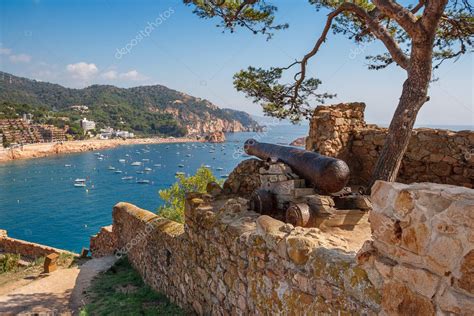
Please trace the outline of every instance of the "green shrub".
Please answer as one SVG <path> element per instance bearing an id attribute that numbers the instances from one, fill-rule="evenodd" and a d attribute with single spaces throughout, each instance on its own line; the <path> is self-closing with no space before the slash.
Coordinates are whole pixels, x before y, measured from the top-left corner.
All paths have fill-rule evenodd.
<path id="1" fill-rule="evenodd" d="M 0 255 L 0 273 L 3 273 L 12 271 L 17 269 L 19 260 L 20 260 L 20 255 L 18 254 L 4 254 Z"/>
<path id="2" fill-rule="evenodd" d="M 202 166 L 197 170 L 195 175 L 187 177 L 180 175 L 177 176 L 177 182 L 167 189 L 159 191 L 159 195 L 164 202 L 164 204 L 158 210 L 159 215 L 177 222 L 184 223 L 184 215 L 185 197 L 186 193 L 194 192 L 205 193 L 207 184 L 210 182 L 218 182 L 218 180 L 209 168 Z"/>

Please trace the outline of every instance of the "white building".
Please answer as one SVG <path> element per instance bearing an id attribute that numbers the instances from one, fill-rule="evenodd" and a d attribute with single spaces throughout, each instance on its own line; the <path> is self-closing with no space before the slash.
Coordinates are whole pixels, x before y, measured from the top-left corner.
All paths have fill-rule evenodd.
<path id="1" fill-rule="evenodd" d="M 94 130 L 96 127 L 96 125 L 94 121 L 90 121 L 85 118 L 80 121 L 81 128 L 86 132 L 90 130 Z"/>

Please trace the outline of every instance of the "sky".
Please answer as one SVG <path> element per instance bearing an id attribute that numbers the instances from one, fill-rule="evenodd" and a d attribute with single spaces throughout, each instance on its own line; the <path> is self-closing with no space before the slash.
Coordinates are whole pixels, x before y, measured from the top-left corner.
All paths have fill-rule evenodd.
<path id="1" fill-rule="evenodd" d="M 217 20 L 203 20 L 194 15 L 191 8 L 184 5 L 181 0 L 11 0 L 0 0 L 0 70 L 28 78 L 56 83 L 67 87 L 80 88 L 93 84 L 110 84 L 123 87 L 158 84 L 209 100 L 220 107 L 243 110 L 261 116 L 261 107 L 233 88 L 233 74 L 251 65 L 257 67 L 286 66 L 310 50 L 319 36 L 325 23 L 325 13 L 316 11 L 306 0 L 281 0 L 267 1 L 278 6 L 277 21 L 290 23 L 288 29 L 276 32 L 271 41 L 240 28 L 232 34 L 216 27 Z M 321 91 L 336 93 L 337 97 L 327 103 L 366 102 L 366 119 L 369 123 L 388 124 L 395 110 L 406 74 L 400 67 L 392 66 L 385 70 L 373 71 L 367 69 L 365 56 L 384 52 L 384 47 L 379 43 L 357 45 L 341 35 L 330 34 L 317 56 L 308 65 L 308 74 L 322 80 Z M 430 86 L 430 101 L 424 105 L 418 116 L 417 125 L 461 125 L 474 126 L 473 85 L 474 61 L 472 55 L 464 55 L 457 63 L 447 62 L 435 73 L 439 79 Z"/>

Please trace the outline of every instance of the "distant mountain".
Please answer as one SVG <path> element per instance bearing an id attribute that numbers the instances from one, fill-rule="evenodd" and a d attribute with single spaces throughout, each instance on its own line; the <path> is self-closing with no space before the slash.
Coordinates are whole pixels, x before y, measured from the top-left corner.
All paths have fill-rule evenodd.
<path id="1" fill-rule="evenodd" d="M 94 85 L 81 89 L 75 89 L 67 88 L 57 84 L 48 83 L 15 76 L 4 72 L 0 72 L 0 102 L 6 102 L 14 104 L 26 104 L 36 107 L 42 107 L 57 112 L 72 113 L 79 108 L 73 106 L 87 106 L 89 110 L 79 114 L 99 123 L 99 126 L 110 126 L 116 128 L 128 129 L 143 134 L 167 134 L 171 135 L 190 134 L 200 134 L 218 131 L 228 132 L 251 131 L 259 128 L 259 124 L 247 113 L 230 109 L 222 109 L 207 100 L 194 97 L 178 91 L 160 85 L 120 88 L 109 85 Z"/>

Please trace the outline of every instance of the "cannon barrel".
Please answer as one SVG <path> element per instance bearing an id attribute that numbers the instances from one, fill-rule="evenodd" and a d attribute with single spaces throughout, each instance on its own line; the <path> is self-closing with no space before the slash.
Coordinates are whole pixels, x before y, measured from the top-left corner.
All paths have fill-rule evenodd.
<path id="1" fill-rule="evenodd" d="M 259 142 L 254 139 L 248 139 L 244 145 L 244 149 L 247 154 L 255 156 L 266 161 L 280 161 L 290 166 L 294 172 L 312 184 L 317 189 L 325 193 L 333 193 L 342 190 L 348 182 L 350 173 L 349 168 L 345 162 L 341 160 L 319 154 L 315 152 L 308 151 L 295 148 Z"/>

